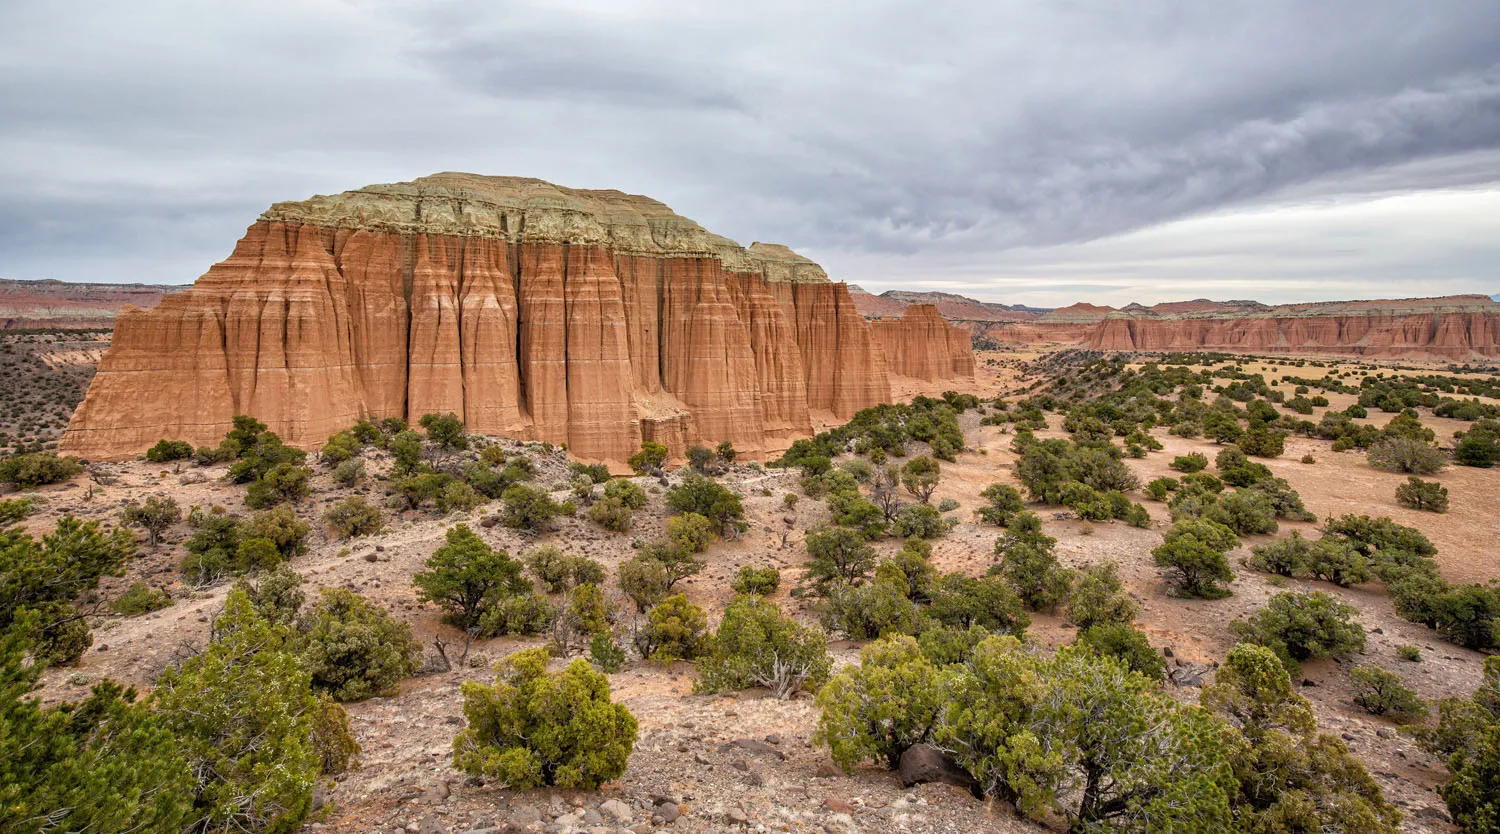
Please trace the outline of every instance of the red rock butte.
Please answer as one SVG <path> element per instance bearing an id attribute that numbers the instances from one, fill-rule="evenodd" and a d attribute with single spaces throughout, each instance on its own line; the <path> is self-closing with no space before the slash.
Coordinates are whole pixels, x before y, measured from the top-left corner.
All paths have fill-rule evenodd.
<path id="1" fill-rule="evenodd" d="M 687 445 L 728 441 L 751 458 L 777 452 L 821 423 L 891 399 L 893 372 L 934 384 L 973 376 L 969 334 L 945 322 L 932 308 L 916 305 L 898 321 L 872 324 L 857 312 L 845 283 L 831 283 L 820 266 L 782 246 L 756 243 L 746 248 L 706 230 L 654 200 L 615 191 L 568 189 L 533 179 L 448 173 L 272 206 L 248 230 L 228 258 L 151 310 L 123 309 L 110 347 L 60 443 L 62 451 L 98 460 L 135 456 L 163 437 L 213 445 L 226 433 L 234 414 L 252 414 L 299 448 L 314 448 L 357 419 L 454 411 L 473 432 L 563 444 L 579 459 L 619 463 L 647 440 L 661 442 L 679 456 Z"/>

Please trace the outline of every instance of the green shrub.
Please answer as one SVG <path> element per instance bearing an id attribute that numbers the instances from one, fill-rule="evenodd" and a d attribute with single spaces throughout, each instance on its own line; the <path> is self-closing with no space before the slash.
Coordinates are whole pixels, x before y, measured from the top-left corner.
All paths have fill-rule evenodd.
<path id="1" fill-rule="evenodd" d="M 1306 574 L 1342 587 L 1347 587 L 1368 581 L 1372 577 L 1368 561 L 1350 542 L 1337 537 L 1325 536 L 1309 546 L 1303 566 Z"/>
<path id="2" fill-rule="evenodd" d="M 323 760 L 312 730 L 321 706 L 310 690 L 310 676 L 299 659 L 285 644 L 284 633 L 257 615 L 241 590 L 230 591 L 223 612 L 214 620 L 214 639 L 202 653 L 166 670 L 157 681 L 151 702 L 173 733 L 195 782 L 184 794 L 192 801 L 195 817 L 191 830 L 205 832 L 294 831 L 310 811 Z"/>
<path id="3" fill-rule="evenodd" d="M 850 773 L 861 763 L 872 761 L 892 770 L 898 767 L 901 756 L 909 747 L 929 741 L 946 702 L 945 679 L 912 637 L 897 634 L 864 647 L 859 665 L 846 668 L 823 686 L 815 699 L 821 714 L 813 743 L 827 745 L 835 763 Z"/>
<path id="4" fill-rule="evenodd" d="M 780 571 L 776 568 L 768 566 L 764 567 L 758 567 L 747 565 L 740 568 L 733 579 L 731 587 L 735 594 L 752 594 L 760 596 L 769 596 L 775 593 L 779 586 L 780 580 Z"/>
<path id="5" fill-rule="evenodd" d="M 777 698 L 786 699 L 806 687 L 815 690 L 827 680 L 832 665 L 826 648 L 826 636 L 820 631 L 809 629 L 784 616 L 774 603 L 756 596 L 740 596 L 730 603 L 712 641 L 709 654 L 700 660 L 697 690 L 708 693 L 741 690 L 754 686 L 766 686 Z"/>
<path id="6" fill-rule="evenodd" d="M 0 785 L 5 785 L 0 810 L 6 832 L 74 831 L 78 832 L 183 831 L 192 817 L 192 778 L 177 741 L 165 719 L 137 700 L 135 691 L 107 681 L 99 684 L 81 702 L 46 706 L 30 694 L 38 685 L 45 664 L 28 658 L 26 635 L 37 624 L 0 631 L 0 727 Z"/>
<path id="7" fill-rule="evenodd" d="M 1359 666 L 1350 670 L 1349 677 L 1354 703 L 1372 715 L 1388 715 L 1400 722 L 1414 721 L 1424 719 L 1429 711 L 1427 704 L 1406 686 L 1399 676 L 1375 666 Z"/>
<path id="8" fill-rule="evenodd" d="M 554 546 L 548 545 L 533 549 L 522 557 L 530 573 L 541 583 L 544 590 L 550 594 L 562 593 L 577 585 L 586 583 L 601 584 L 607 575 L 604 567 L 596 561 L 584 556 L 566 554 Z"/>
<path id="9" fill-rule="evenodd" d="M 419 590 L 419 600 L 435 602 L 445 611 L 444 620 L 466 631 L 477 626 L 486 611 L 505 597 L 533 593 L 531 583 L 522 576 L 522 565 L 504 552 L 493 549 L 464 524 L 457 524 L 445 533 L 445 543 L 426 560 L 427 571 L 413 575 L 413 583 Z"/>
<path id="10" fill-rule="evenodd" d="M 1248 455 L 1259 457 L 1272 458 L 1279 457 L 1284 451 L 1285 432 L 1256 427 L 1249 430 L 1239 442 L 1240 448 Z"/>
<path id="11" fill-rule="evenodd" d="M 595 636 L 590 643 L 590 661 L 594 667 L 607 674 L 618 672 L 622 667 L 626 659 L 626 654 L 619 646 L 612 635 L 605 634 Z"/>
<path id="12" fill-rule="evenodd" d="M 928 504 L 914 504 L 903 507 L 892 525 L 891 532 L 901 538 L 915 537 L 925 539 L 939 538 L 947 532 L 947 526 L 938 509 Z"/>
<path id="13" fill-rule="evenodd" d="M 743 523 L 744 511 L 740 497 L 713 479 L 691 474 L 677 486 L 668 490 L 666 497 L 667 506 L 679 514 L 694 513 L 709 519 L 715 532 L 720 536 L 729 537 L 739 532 Z"/>
<path id="14" fill-rule="evenodd" d="M 558 608 L 530 589 L 522 593 L 500 595 L 481 613 L 475 636 L 486 638 L 504 635 L 521 636 L 531 636 L 541 634 L 554 623 L 558 615 Z"/>
<path id="15" fill-rule="evenodd" d="M 1402 645 L 1397 647 L 1397 656 L 1404 661 L 1413 662 L 1421 662 L 1421 653 L 1419 647 L 1412 645 Z"/>
<path id="16" fill-rule="evenodd" d="M 993 632 L 1005 632 L 1020 636 L 1031 623 L 1022 601 L 1001 577 L 992 576 L 976 579 L 957 572 L 943 575 L 932 590 L 932 601 L 927 612 L 933 619 L 946 625 L 962 628 L 981 627 Z"/>
<path id="17" fill-rule="evenodd" d="M 75 457 L 60 457 L 47 451 L 15 455 L 0 461 L 0 483 L 9 483 L 20 489 L 33 489 L 40 486 L 65 481 L 77 476 L 83 468 Z"/>
<path id="18" fill-rule="evenodd" d="M 1307 575 L 1309 556 L 1313 544 L 1294 529 L 1289 537 L 1280 538 L 1268 543 L 1251 548 L 1252 555 L 1248 562 L 1249 566 L 1257 570 L 1285 577 L 1298 577 Z"/>
<path id="19" fill-rule="evenodd" d="M 300 464 L 283 462 L 276 464 L 267 470 L 251 483 L 246 495 L 246 505 L 254 509 L 263 509 L 287 502 L 296 502 L 306 497 L 309 492 L 308 481 L 312 473 L 308 467 Z"/>
<path id="20" fill-rule="evenodd" d="M 707 616 L 701 608 L 692 604 L 680 593 L 665 598 L 652 608 L 642 631 L 639 646 L 642 656 L 658 663 L 696 659 L 707 649 Z"/>
<path id="21" fill-rule="evenodd" d="M 468 441 L 465 431 L 464 423 L 452 412 L 443 414 L 432 413 L 424 414 L 419 420 L 419 424 L 427 433 L 429 439 L 446 449 L 465 449 Z"/>
<path id="22" fill-rule="evenodd" d="M 1204 516 L 1223 525 L 1238 535 L 1274 534 L 1278 529 L 1274 506 L 1266 495 L 1251 489 L 1237 489 L 1225 495 L 1220 496 L 1213 506 L 1208 508 Z"/>
<path id="23" fill-rule="evenodd" d="M 929 456 L 916 456 L 905 463 L 901 470 L 901 483 L 909 493 L 926 503 L 935 490 L 941 475 L 941 466 Z"/>
<path id="24" fill-rule="evenodd" d="M 334 466 L 346 462 L 358 455 L 363 445 L 350 430 L 345 430 L 332 435 L 320 450 L 319 456 L 327 465 Z"/>
<path id="25" fill-rule="evenodd" d="M 604 488 L 604 498 L 615 500 L 632 511 L 644 508 L 648 501 L 648 497 L 644 489 L 632 481 L 624 479 L 615 479 L 607 482 Z"/>
<path id="26" fill-rule="evenodd" d="M 162 609 L 171 605 L 171 598 L 165 591 L 152 587 L 138 580 L 109 604 L 112 611 L 127 616 L 134 616 Z"/>
<path id="27" fill-rule="evenodd" d="M 182 512 L 176 501 L 170 497 L 149 496 L 140 503 L 131 502 L 121 511 L 120 523 L 127 527 L 141 527 L 147 534 L 147 544 L 154 548 L 158 543 L 160 534 L 181 520 Z"/>
<path id="28" fill-rule="evenodd" d="M 638 612 L 644 613 L 654 606 L 669 594 L 669 577 L 666 567 L 659 561 L 642 554 L 638 554 L 620 565 L 618 572 L 618 581 L 622 591 L 636 604 Z"/>
<path id="29" fill-rule="evenodd" d="M 146 452 L 146 460 L 157 463 L 163 463 L 188 459 L 194 456 L 194 450 L 191 444 L 186 441 L 161 439 Z"/>
<path id="30" fill-rule="evenodd" d="M 299 626 L 301 633 L 297 643 L 314 688 L 327 692 L 338 701 L 358 701 L 377 695 L 386 696 L 395 694 L 399 681 L 416 673 L 422 653 L 407 624 L 393 618 L 384 610 L 349 589 L 325 587 L 311 610 Z"/>
<path id="31" fill-rule="evenodd" d="M 637 736 L 637 721 L 627 708 L 611 701 L 608 679 L 580 658 L 558 673 L 548 673 L 546 649 L 530 649 L 513 654 L 497 667 L 497 680 L 492 686 L 469 680 L 462 685 L 466 726 L 453 740 L 453 766 L 469 774 L 492 778 L 514 790 L 526 790 L 545 785 L 591 791 L 623 774 Z"/>
<path id="32" fill-rule="evenodd" d="M 820 593 L 825 593 L 835 583 L 855 584 L 866 579 L 875 565 L 876 552 L 859 534 L 847 529 L 835 527 L 829 528 L 825 527 L 808 532 L 805 542 L 811 561 L 804 572 L 803 581 Z"/>
<path id="33" fill-rule="evenodd" d="M 713 541 L 713 523 L 707 518 L 694 512 L 687 512 L 679 516 L 668 519 L 666 523 L 667 539 L 674 545 L 694 554 L 704 552 Z"/>
<path id="34" fill-rule="evenodd" d="M 658 443 L 647 441 L 642 443 L 639 451 L 628 458 L 627 462 L 631 469 L 638 475 L 647 475 L 659 473 L 669 454 L 667 447 Z"/>
<path id="35" fill-rule="evenodd" d="M 1434 482 L 1428 482 L 1411 475 L 1406 484 L 1397 487 L 1395 497 L 1398 504 L 1413 509 L 1441 513 L 1447 512 L 1449 505 L 1448 489 Z"/>
<path id="36" fill-rule="evenodd" d="M 1094 625 L 1079 632 L 1077 640 L 1078 644 L 1100 654 L 1112 656 L 1124 662 L 1129 669 L 1153 680 L 1163 680 L 1166 674 L 1166 665 L 1163 655 L 1151 646 L 1145 634 L 1126 623 Z"/>
<path id="37" fill-rule="evenodd" d="M 1117 624 L 1130 624 L 1139 612 L 1139 606 L 1125 590 L 1119 578 L 1117 566 L 1112 560 L 1084 567 L 1076 574 L 1077 580 L 1067 599 L 1066 621 L 1084 630 L 1097 626 Z"/>
<path id="38" fill-rule="evenodd" d="M 1203 689 L 1200 701 L 1204 707 L 1225 716 L 1243 737 L 1231 753 L 1231 763 L 1238 790 L 1233 798 L 1234 811 L 1241 824 L 1237 830 L 1271 832 L 1294 831 L 1358 831 L 1373 834 L 1396 834 L 1401 814 L 1385 800 L 1379 787 L 1362 764 L 1337 737 L 1318 734 L 1310 704 L 1294 692 L 1288 672 L 1272 650 L 1243 643 L 1233 648 L 1215 676 L 1215 683 Z"/>
<path id="39" fill-rule="evenodd" d="M 1238 540 L 1233 531 L 1223 525 L 1209 519 L 1190 519 L 1177 522 L 1167 533 L 1162 544 L 1152 551 L 1155 564 L 1175 571 L 1178 589 L 1183 595 L 1208 599 L 1222 598 L 1231 594 L 1221 583 L 1232 582 L 1234 575 L 1225 557 L 1227 551 L 1238 546 Z"/>
<path id="40" fill-rule="evenodd" d="M 1434 474 L 1446 466 L 1446 459 L 1441 451 L 1428 442 L 1409 437 L 1389 437 L 1371 446 L 1368 452 L 1368 460 L 1372 467 L 1386 471 L 1422 475 Z"/>
<path id="41" fill-rule="evenodd" d="M 871 584 L 857 586 L 838 584 L 830 588 L 821 613 L 822 625 L 829 631 L 843 633 L 853 640 L 866 640 L 897 633 L 913 634 L 920 631 L 923 623 L 920 612 L 906 594 L 905 576 L 889 576 L 881 575 Z"/>
<path id="42" fill-rule="evenodd" d="M 633 512 L 617 499 L 607 497 L 591 505 L 587 512 L 589 519 L 604 529 L 612 532 L 623 533 L 627 532 L 631 529 Z"/>
<path id="43" fill-rule="evenodd" d="M 105 536 L 99 521 L 83 521 L 65 514 L 53 530 L 37 541 L 28 533 L 16 527 L 0 530 L 0 632 L 11 628 L 23 619 L 27 623 L 25 631 L 39 660 L 52 664 L 74 663 L 92 642 L 86 617 L 72 604 L 82 596 L 97 590 L 101 577 L 123 575 L 125 562 L 135 553 L 135 543 L 128 532 L 118 529 Z"/>
<path id="44" fill-rule="evenodd" d="M 242 578 L 236 582 L 232 590 L 244 593 L 257 615 L 263 618 L 273 625 L 283 628 L 290 628 L 296 623 L 306 597 L 301 589 L 302 579 L 299 574 L 285 565 L 281 565 L 272 570 L 260 572 L 250 579 Z"/>
<path id="45" fill-rule="evenodd" d="M 953 751 L 958 764 L 974 776 L 985 793 L 1013 802 L 1020 812 L 1034 821 L 1057 816 L 1075 831 L 1134 830 L 1222 831 L 1231 829 L 1228 751 L 1216 720 L 1203 711 L 1182 705 L 1155 690 L 1153 683 L 1114 658 L 1067 646 L 1051 656 L 1030 652 L 1016 639 L 998 636 L 977 645 L 970 660 L 944 689 L 949 708 L 935 734 L 938 747 Z M 1091 783 L 1094 790 L 1076 789 Z"/>
<path id="46" fill-rule="evenodd" d="M 1053 610 L 1066 599 L 1073 580 L 1073 572 L 1062 567 L 1055 556 L 1050 537 L 1031 537 L 1007 542 L 1004 538 L 997 542 L 996 552 L 999 560 L 996 566 L 998 573 L 1009 583 L 1023 603 L 1031 610 Z"/>
<path id="47" fill-rule="evenodd" d="M 447 483 L 437 497 L 435 501 L 438 510 L 443 513 L 458 512 L 466 512 L 474 509 L 485 503 L 486 498 L 466 482 L 454 480 Z"/>
<path id="48" fill-rule="evenodd" d="M 1003 527 L 1008 526 L 1013 518 L 1025 508 L 1020 493 L 1013 487 L 999 483 L 989 485 L 979 494 L 986 504 L 975 512 L 984 522 Z"/>
<path id="49" fill-rule="evenodd" d="M 1181 484 L 1176 478 L 1168 477 L 1159 477 L 1147 483 L 1146 488 L 1147 493 L 1154 499 L 1160 501 L 1165 501 L 1171 493 L 1177 490 Z"/>
<path id="50" fill-rule="evenodd" d="M 333 530 L 341 540 L 378 534 L 384 527 L 384 517 L 380 509 L 366 501 L 362 496 L 351 496 L 333 505 L 324 513 L 323 520 L 324 524 Z"/>
<path id="51" fill-rule="evenodd" d="M 562 506 L 557 503 L 545 492 L 522 485 L 516 484 L 506 489 L 503 494 L 504 509 L 501 515 L 501 521 L 505 526 L 534 533 L 541 532 L 550 529 L 556 516 L 562 512 Z"/>
<path id="52" fill-rule="evenodd" d="M 1365 646 L 1365 631 L 1353 618 L 1358 614 L 1355 609 L 1322 592 L 1303 593 L 1283 592 L 1271 598 L 1265 607 L 1249 620 L 1236 620 L 1230 624 L 1230 631 L 1242 641 L 1267 647 L 1276 653 L 1290 670 L 1296 670 L 1301 662 L 1309 659 L 1344 656 L 1360 650 Z"/>
<path id="53" fill-rule="evenodd" d="M 364 479 L 366 475 L 362 461 L 350 459 L 338 464 L 334 469 L 333 475 L 335 482 L 341 486 L 348 487 L 354 486 Z"/>

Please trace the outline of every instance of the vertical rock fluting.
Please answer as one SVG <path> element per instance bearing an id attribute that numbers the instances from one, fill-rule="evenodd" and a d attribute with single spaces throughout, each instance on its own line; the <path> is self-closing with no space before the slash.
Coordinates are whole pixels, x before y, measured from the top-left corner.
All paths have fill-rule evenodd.
<path id="1" fill-rule="evenodd" d="M 474 431 L 565 444 L 579 458 L 620 463 L 646 439 L 666 442 L 679 456 L 687 444 L 729 441 L 749 456 L 773 453 L 811 432 L 813 411 L 841 418 L 891 397 L 884 347 L 905 356 L 901 333 L 877 339 L 854 307 L 845 285 L 830 283 L 817 265 L 781 247 L 757 243 L 747 250 L 703 230 L 655 201 L 613 192 L 573 191 L 533 180 L 440 175 L 416 181 L 275 206 L 250 228 L 228 259 L 151 311 L 127 311 L 119 318 L 113 343 L 62 441 L 63 450 L 95 459 L 134 456 L 162 437 L 213 445 L 224 435 L 234 414 L 253 414 L 293 444 L 312 449 L 357 419 L 453 411 Z M 935 333 L 927 322 L 908 336 L 926 343 Z M 957 359 L 929 364 L 945 380 Z"/>
<path id="2" fill-rule="evenodd" d="M 974 363 L 970 333 L 951 324 L 940 315 L 936 306 L 929 304 L 910 304 L 899 319 L 883 319 L 872 322 L 873 331 L 885 352 L 890 372 L 928 381 L 972 379 L 974 372 Z"/>

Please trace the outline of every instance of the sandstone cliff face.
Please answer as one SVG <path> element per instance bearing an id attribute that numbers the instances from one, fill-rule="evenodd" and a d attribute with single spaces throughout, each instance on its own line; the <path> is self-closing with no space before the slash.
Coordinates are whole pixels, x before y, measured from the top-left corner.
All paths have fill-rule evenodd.
<path id="1" fill-rule="evenodd" d="M 974 371 L 973 356 L 969 332 L 950 324 L 940 315 L 937 307 L 929 304 L 911 304 L 900 319 L 872 321 L 875 333 L 885 353 L 890 371 L 904 376 L 927 380 L 951 379 L 956 380 L 972 379 Z"/>
<path id="2" fill-rule="evenodd" d="M 667 443 L 679 456 L 687 444 L 729 441 L 751 457 L 778 451 L 811 431 L 813 411 L 841 418 L 891 397 L 884 344 L 897 356 L 910 353 L 902 339 L 934 340 L 932 320 L 877 339 L 841 284 L 830 283 L 817 265 L 783 247 L 757 243 L 747 249 L 706 231 L 657 202 L 616 192 L 565 189 L 535 180 L 445 174 L 273 207 L 251 226 L 228 259 L 151 311 L 123 311 L 109 352 L 60 445 L 67 452 L 93 458 L 130 457 L 163 437 L 212 445 L 227 431 L 233 414 L 253 414 L 292 443 L 310 449 L 358 419 L 453 411 L 474 431 L 564 444 L 581 459 L 620 463 L 646 439 Z M 943 356 L 911 368 L 944 381 L 967 364 L 943 340 Z"/>

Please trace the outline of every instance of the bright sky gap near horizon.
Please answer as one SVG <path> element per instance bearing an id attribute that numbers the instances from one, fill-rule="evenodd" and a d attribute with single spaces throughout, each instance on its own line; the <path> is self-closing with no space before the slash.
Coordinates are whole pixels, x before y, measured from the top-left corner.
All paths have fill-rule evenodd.
<path id="1" fill-rule="evenodd" d="M 246 226 L 270 203 L 451 170 L 538 177 L 567 186 L 643 193 L 734 240 L 783 242 L 866 290 L 933 289 L 1035 306 L 1246 298 L 1276 302 L 1500 292 L 1500 2 L 1105 2 L 705 4 L 644 0 L 491 3 L 400 0 L 310 0 L 233 6 L 158 0 L 129 4 L 9 0 L 0 14 L 0 277 L 187 284 L 227 254 Z"/>

